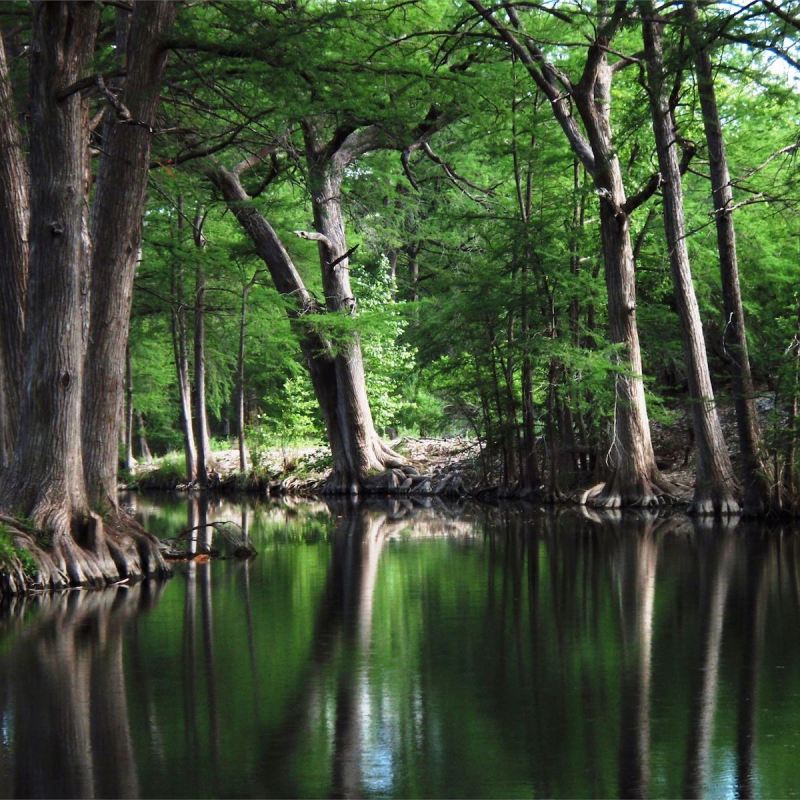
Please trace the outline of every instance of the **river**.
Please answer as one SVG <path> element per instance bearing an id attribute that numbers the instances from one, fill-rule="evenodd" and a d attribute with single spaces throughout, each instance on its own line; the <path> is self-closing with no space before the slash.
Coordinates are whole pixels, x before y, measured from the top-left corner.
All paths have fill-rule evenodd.
<path id="1" fill-rule="evenodd" d="M 212 502 L 152 495 L 127 498 L 149 529 L 165 538 L 208 521 L 231 520 L 243 526 L 259 554 L 250 561 L 227 559 L 179 563 L 170 581 L 7 601 L 0 617 L 0 797 L 800 797 L 800 540 L 792 528 L 701 522 L 655 514 L 595 515 L 569 509 L 556 514 L 528 509 L 379 504 L 358 508 L 314 502 Z M 200 549 L 213 533 L 200 528 L 191 535 Z"/>

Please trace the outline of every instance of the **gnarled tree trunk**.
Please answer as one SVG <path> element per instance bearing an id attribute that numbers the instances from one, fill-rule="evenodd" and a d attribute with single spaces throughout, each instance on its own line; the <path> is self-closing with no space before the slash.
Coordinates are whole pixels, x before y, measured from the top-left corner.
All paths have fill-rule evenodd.
<path id="1" fill-rule="evenodd" d="M 665 90 L 661 22 L 656 18 L 653 3 L 641 3 L 649 92 L 657 154 L 661 173 L 664 223 L 676 303 L 680 319 L 689 388 L 689 397 L 697 456 L 696 479 L 692 511 L 702 514 L 726 513 L 738 511 L 732 467 L 716 408 L 699 309 L 693 283 L 687 248 L 681 177 L 677 152 L 677 141 L 667 94 Z"/>
<path id="2" fill-rule="evenodd" d="M 0 591 L 25 591 L 31 583 L 45 587 L 104 582 L 167 570 L 153 539 L 132 521 L 110 520 L 109 530 L 91 508 L 84 477 L 81 423 L 88 307 L 87 286 L 89 243 L 85 211 L 87 191 L 87 105 L 74 84 L 83 77 L 93 55 L 99 8 L 91 3 L 53 2 L 33 4 L 32 12 L 30 157 L 31 191 L 29 276 L 24 353 L 25 366 L 19 430 L 11 462 L 0 482 L 0 506 L 19 521 L 3 520 L 12 528 L 16 545 L 30 551 L 37 563 L 37 576 L 26 577 L 18 563 L 1 575 Z M 44 532 L 51 542 L 45 546 L 36 532 Z M 113 445 L 117 448 L 118 428 L 113 426 Z M 119 359 L 124 372 L 124 341 Z"/>
<path id="3" fill-rule="evenodd" d="M 28 268 L 28 178 L 25 166 L 4 45 L 0 35 L 0 154 L 0 467 L 10 459 L 17 431 L 23 368 L 23 341 L 25 296 Z"/>
<path id="4" fill-rule="evenodd" d="M 83 404 L 83 441 L 86 484 L 91 503 L 97 507 L 117 509 L 118 434 L 123 403 L 125 365 L 135 265 L 139 254 L 152 135 L 166 55 L 160 44 L 160 37 L 172 24 L 177 8 L 174 2 L 136 2 L 127 36 L 125 87 L 120 99 L 127 112 L 109 112 L 103 131 L 103 143 L 92 214 L 91 310 Z"/>

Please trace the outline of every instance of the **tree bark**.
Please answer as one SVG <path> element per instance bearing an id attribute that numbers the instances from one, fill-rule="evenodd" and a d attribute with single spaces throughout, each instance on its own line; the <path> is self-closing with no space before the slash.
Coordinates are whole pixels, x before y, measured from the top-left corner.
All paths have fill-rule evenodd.
<path id="1" fill-rule="evenodd" d="M 331 147 L 323 142 L 314 123 L 306 120 L 303 126 L 308 172 L 308 190 L 312 205 L 315 230 L 325 238 L 318 245 L 326 309 L 330 313 L 355 314 L 356 304 L 349 278 L 349 262 L 341 195 L 345 169 L 360 151 L 350 152 L 347 140 L 331 154 Z M 353 491 L 371 475 L 402 464 L 402 459 L 385 446 L 375 430 L 366 390 L 366 381 L 359 335 L 355 333 L 334 345 L 335 409 L 347 466 L 344 474 L 335 475 L 336 489 Z"/>
<path id="2" fill-rule="evenodd" d="M 222 194 L 228 206 L 252 241 L 258 254 L 266 265 L 277 291 L 293 302 L 288 312 L 299 340 L 325 424 L 334 464 L 331 488 L 338 491 L 357 492 L 361 487 L 361 477 L 354 474 L 349 454 L 355 448 L 346 438 L 351 432 L 344 427 L 340 408 L 347 403 L 339 399 L 337 360 L 328 341 L 303 321 L 304 314 L 321 312 L 320 305 L 307 289 L 282 242 L 266 219 L 251 205 L 237 173 L 215 165 L 207 171 L 208 178 Z"/>
<path id="3" fill-rule="evenodd" d="M 125 456 L 125 466 L 126 470 L 131 471 L 134 467 L 133 442 L 133 423 L 134 419 L 133 398 L 133 389 L 130 348 L 126 348 L 125 397 L 125 419 L 124 434 Z"/>
<path id="4" fill-rule="evenodd" d="M 0 488 L 3 505 L 64 537 L 69 536 L 73 516 L 86 516 L 88 507 L 83 478 L 80 438 L 80 407 L 83 381 L 83 327 L 87 247 L 84 209 L 87 150 L 85 145 L 86 103 L 77 93 L 58 101 L 58 92 L 81 77 L 93 53 L 98 11 L 87 3 L 38 3 L 32 7 L 30 171 L 36 178 L 31 187 L 30 268 L 26 313 L 25 365 L 19 434 L 10 466 Z"/>
<path id="5" fill-rule="evenodd" d="M 127 38 L 125 87 L 120 99 L 132 118 L 123 120 L 109 110 L 103 132 L 103 146 L 97 178 L 92 218 L 91 310 L 83 404 L 83 432 L 84 466 L 90 501 L 94 507 L 117 508 L 118 434 L 123 403 L 125 352 L 127 344 L 135 267 L 139 254 L 152 133 L 167 53 L 161 47 L 160 38 L 172 24 L 178 6 L 172 2 L 156 3 L 136 1 Z"/>
<path id="6" fill-rule="evenodd" d="M 7 517 L 16 545 L 27 549 L 37 562 L 37 575 L 31 581 L 16 564 L 0 576 L 0 592 L 25 592 L 31 583 L 47 588 L 108 582 L 131 576 L 167 571 L 154 540 L 132 520 L 111 519 L 108 531 L 100 517 L 91 512 L 84 476 L 81 421 L 88 308 L 89 233 L 85 212 L 87 192 L 87 104 L 78 92 L 61 93 L 82 77 L 93 55 L 99 10 L 97 4 L 72 2 L 41 2 L 32 6 L 30 153 L 31 184 L 29 274 L 24 345 L 24 374 L 19 431 L 10 465 L 0 479 L 0 505 L 17 520 Z M 43 531 L 52 542 L 45 547 L 36 533 Z M 117 447 L 117 428 L 112 439 Z"/>
<path id="7" fill-rule="evenodd" d="M 611 71 L 604 54 L 598 66 L 592 94 L 580 93 L 576 98 L 591 144 L 594 160 L 592 176 L 600 195 L 600 217 L 611 342 L 624 346 L 621 352 L 622 368 L 615 377 L 615 417 L 609 456 L 612 473 L 602 490 L 591 499 L 594 504 L 607 507 L 651 505 L 657 502 L 664 485 L 656 466 L 650 431 L 642 374 L 642 364 L 636 316 L 635 272 L 628 214 L 623 210 L 627 200 L 619 160 L 613 145 L 611 125 Z"/>
<path id="8" fill-rule="evenodd" d="M 708 364 L 701 318 L 693 283 L 687 248 L 681 177 L 677 152 L 677 133 L 673 124 L 668 95 L 665 91 L 662 34 L 663 23 L 656 18 L 652 2 L 640 3 L 647 66 L 648 86 L 656 147 L 662 183 L 663 216 L 676 303 L 680 319 L 697 458 L 695 491 L 691 511 L 701 514 L 735 513 L 740 508 L 735 496 L 733 470 L 717 412 Z"/>
<path id="9" fill-rule="evenodd" d="M 4 45 L 0 36 L 0 161 L 0 466 L 6 465 L 10 459 L 17 431 L 23 371 L 23 341 L 25 298 L 28 270 L 28 182 Z"/>
<path id="10" fill-rule="evenodd" d="M 206 372 L 205 353 L 205 270 L 202 255 L 198 254 L 195 271 L 194 338 L 194 425 L 197 456 L 197 479 L 202 486 L 208 485 L 209 476 L 209 462 L 211 457 L 207 413 L 205 379 Z M 202 251 L 205 241 L 202 231 L 203 217 L 202 210 L 198 208 L 193 225 L 194 240 L 198 249 Z"/>
<path id="11" fill-rule="evenodd" d="M 722 129 L 713 78 L 713 71 L 707 45 L 700 36 L 697 6 L 695 2 L 685 2 L 683 8 L 686 16 L 692 49 L 709 160 L 725 319 L 725 345 L 731 359 L 731 373 L 735 395 L 734 399 L 741 455 L 741 468 L 744 514 L 751 516 L 763 514 L 770 506 L 770 488 L 762 453 L 761 435 L 754 400 L 755 393 L 749 359 L 744 314 L 739 277 L 735 227 L 733 217 L 733 196 Z"/>
<path id="12" fill-rule="evenodd" d="M 189 372 L 183 265 L 175 258 L 171 266 L 172 317 L 171 321 L 174 357 L 179 391 L 181 424 L 183 433 L 187 481 L 191 483 L 197 480 L 197 455 L 192 417 L 191 387 Z M 182 230 L 182 199 L 179 197 L 177 227 L 179 241 Z"/>

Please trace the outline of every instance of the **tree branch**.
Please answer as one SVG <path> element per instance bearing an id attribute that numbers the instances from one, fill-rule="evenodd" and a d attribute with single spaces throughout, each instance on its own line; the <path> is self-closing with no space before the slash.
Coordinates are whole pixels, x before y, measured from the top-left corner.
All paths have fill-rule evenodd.
<path id="1" fill-rule="evenodd" d="M 551 103 L 555 116 L 566 136 L 573 150 L 589 173 L 593 174 L 595 170 L 595 162 L 591 148 L 571 113 L 568 102 L 572 87 L 567 77 L 559 72 L 545 60 L 540 50 L 528 38 L 524 47 L 511 30 L 499 22 L 491 11 L 486 8 L 479 0 L 467 0 L 480 15 L 502 38 L 525 67 L 531 77 Z M 515 11 L 510 3 L 504 3 L 504 8 L 515 28 L 521 33 L 521 26 Z M 557 85 L 556 81 L 567 89 L 567 93 L 563 94 Z"/>
<path id="2" fill-rule="evenodd" d="M 660 172 L 655 172 L 650 177 L 644 186 L 637 192 L 629 197 L 620 209 L 624 214 L 629 215 L 638 208 L 652 196 L 660 186 L 662 182 L 662 177 Z M 692 159 L 696 152 L 696 145 L 691 141 L 678 139 L 677 142 L 681 144 L 683 151 L 679 167 L 680 174 L 684 175 L 688 169 Z"/>

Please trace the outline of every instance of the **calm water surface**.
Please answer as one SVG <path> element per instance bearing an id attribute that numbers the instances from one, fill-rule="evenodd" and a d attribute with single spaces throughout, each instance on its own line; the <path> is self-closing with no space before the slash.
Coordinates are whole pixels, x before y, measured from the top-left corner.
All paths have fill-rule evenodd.
<path id="1" fill-rule="evenodd" d="M 213 519 L 244 523 L 260 554 L 253 561 L 181 564 L 172 581 L 11 603 L 0 616 L 0 796 L 151 797 L 610 797 L 621 796 L 800 797 L 800 539 L 789 529 L 694 524 L 684 519 L 640 515 L 588 518 L 575 510 L 556 516 L 515 509 L 409 510 L 399 505 L 356 510 L 317 504 L 269 505 L 219 503 L 205 509 L 195 501 L 138 497 L 137 512 L 150 529 L 164 537 Z M 201 545 L 211 533 L 198 530 Z"/>

